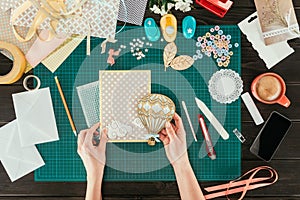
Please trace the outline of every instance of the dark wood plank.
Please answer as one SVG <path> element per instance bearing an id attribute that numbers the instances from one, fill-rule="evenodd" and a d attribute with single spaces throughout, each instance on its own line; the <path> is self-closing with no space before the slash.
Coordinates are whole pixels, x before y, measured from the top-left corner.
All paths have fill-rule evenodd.
<path id="1" fill-rule="evenodd" d="M 269 200 L 273 199 L 292 200 L 300 200 L 299 182 L 300 174 L 298 173 L 300 169 L 299 149 L 298 146 L 300 138 L 298 133 L 300 129 L 299 103 L 299 89 L 300 81 L 299 77 L 300 71 L 299 64 L 300 40 L 294 40 L 289 42 L 296 52 L 273 68 L 271 71 L 278 73 L 286 80 L 288 89 L 287 94 L 292 101 L 291 107 L 287 109 L 277 105 L 265 105 L 257 102 L 258 106 L 265 120 L 272 110 L 276 110 L 290 117 L 294 122 L 292 128 L 279 149 L 270 165 L 277 169 L 280 177 L 279 181 L 274 185 L 267 188 L 251 191 L 247 195 L 246 199 L 256 199 Z M 35 183 L 33 180 L 33 174 L 28 175 L 15 183 L 10 182 L 2 166 L 0 164 L 0 199 L 65 199 L 74 200 L 83 199 L 85 191 L 85 183 Z M 180 199 L 179 196 L 177 186 L 175 182 L 153 182 L 139 183 L 131 182 L 129 183 L 119 182 L 113 183 L 104 183 L 104 195 L 105 199 L 160 199 L 164 200 L 175 199 Z M 255 11 L 253 0 L 243 0 L 239 1 L 235 1 L 233 6 L 225 17 L 221 19 L 196 5 L 196 9 L 188 13 L 172 12 L 177 16 L 179 25 L 185 15 L 192 15 L 197 18 L 197 23 L 201 25 L 208 24 L 236 24 Z M 268 71 L 264 66 L 263 61 L 258 57 L 257 53 L 251 46 L 251 45 L 242 34 L 242 75 L 245 85 L 245 91 L 249 91 L 250 84 L 254 77 L 259 74 Z M 257 134 L 261 126 L 255 126 L 250 117 L 243 104 L 242 109 L 242 133 L 246 136 L 247 141 L 243 146 L 242 156 L 243 156 L 242 166 L 243 172 L 257 166 L 267 164 L 258 159 L 249 152 L 249 148 Z M 9 86 L 0 86 L 0 127 L 15 118 L 11 98 L 12 93 L 20 92 L 24 90 L 21 85 L 23 80 Z M 8 61 L 0 56 L 0 74 L 5 72 L 9 66 Z M 300 1 L 293 1 L 296 7 L 296 14 L 300 17 Z M 145 17 L 154 17 L 158 23 L 160 16 L 151 14 L 148 10 Z M 211 186 L 221 182 L 206 182 L 200 184 L 203 186 Z"/>
<path id="2" fill-rule="evenodd" d="M 288 133 L 281 144 L 274 157 L 273 160 L 281 160 L 284 162 L 283 160 L 294 159 L 300 159 L 300 151 L 298 150 L 297 150 L 300 143 L 300 136 L 299 132 L 300 128 L 300 123 L 298 122 L 293 122 L 292 126 Z M 242 160 L 258 160 L 258 158 L 251 153 L 249 149 L 260 130 L 262 126 L 257 126 L 253 123 L 242 123 L 242 132 L 245 137 L 246 137 L 246 141 L 242 146 Z"/>
<path id="3" fill-rule="evenodd" d="M 0 53 L 0 75 L 4 75 L 8 73 L 11 69 L 13 64 L 12 61 Z M 22 85 L 24 77 L 27 75 L 32 74 L 32 72 L 29 72 L 23 76 L 20 80 L 13 84 L 10 84 L 10 86 L 15 86 Z M 0 90 L 1 92 L 1 87 Z"/>
<path id="4" fill-rule="evenodd" d="M 104 196 L 103 199 L 106 200 L 129 200 L 127 199 L 136 200 L 180 200 L 180 198 L 176 196 L 158 196 L 154 195 L 151 197 L 138 197 L 140 196 L 133 197 L 127 198 L 129 197 L 108 197 Z M 30 197 L 26 196 L 28 197 L 0 197 L 0 200 L 45 200 L 59 200 L 63 199 L 68 200 L 82 200 L 85 198 L 81 197 L 36 197 Z M 264 200 L 274 200 L 274 197 L 247 197 L 247 195 L 245 199 L 250 200 L 259 200 L 257 199 Z M 276 197 L 275 196 L 276 200 L 299 200 L 300 198 L 300 197 Z M 216 198 L 216 200 L 221 199 L 225 199 L 223 198 Z"/>
<path id="5" fill-rule="evenodd" d="M 0 121 L 2 124 L 5 123 L 12 121 L 14 118 L 15 120 L 15 115 L 13 106 L 12 95 L 14 93 L 25 91 L 25 90 L 23 87 L 23 85 L 16 85 L 12 87 L 13 86 L 5 85 L 0 85 Z"/>
<path id="6" fill-rule="evenodd" d="M 2 181 L 0 183 L 0 197 L 11 195 L 16 196 L 24 196 L 29 195 L 33 196 L 58 197 L 64 196 L 65 197 L 83 196 L 85 192 L 85 183 L 39 183 L 33 182 L 33 176 L 32 174 L 25 177 L 19 181 L 12 183 L 6 177 L 5 172 L 0 167 L 0 176 Z M 298 181 L 300 178 L 300 160 L 275 160 L 267 165 L 269 165 L 278 171 L 279 177 L 279 181 L 275 184 L 269 187 L 264 188 L 251 191 L 248 194 L 249 197 L 264 197 L 268 196 L 279 197 L 283 197 L 288 196 L 293 197 L 300 197 L 299 185 Z M 162 196 L 179 196 L 176 182 L 104 182 L 103 191 L 104 196 L 117 197 L 124 197 L 124 195 L 129 198 L 140 197 L 152 197 L 153 195 Z M 266 165 L 266 163 L 259 161 L 242 161 L 243 172 L 245 172 L 260 165 Z M 218 184 L 221 182 L 203 182 L 201 184 L 202 188 Z"/>

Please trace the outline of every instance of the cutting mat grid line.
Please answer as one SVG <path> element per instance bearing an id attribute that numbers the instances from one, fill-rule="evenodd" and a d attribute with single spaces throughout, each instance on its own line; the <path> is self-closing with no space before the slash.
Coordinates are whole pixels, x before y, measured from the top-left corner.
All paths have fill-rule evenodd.
<path id="1" fill-rule="evenodd" d="M 75 118 L 75 122 L 78 129 L 86 128 L 84 117 L 75 91 L 77 86 L 96 81 L 99 69 L 117 70 L 136 69 L 152 70 L 151 77 L 156 80 L 152 84 L 152 93 L 160 93 L 165 94 L 173 99 L 176 105 L 176 111 L 183 117 L 189 144 L 193 140 L 189 126 L 181 107 L 181 100 L 186 101 L 199 142 L 189 145 L 189 157 L 198 180 L 230 180 L 239 176 L 241 169 L 241 144 L 231 131 L 235 128 L 241 129 L 240 100 L 226 106 L 214 102 L 209 95 L 207 86 L 203 76 L 210 77 L 214 71 L 218 71 L 212 58 L 205 58 L 196 61 L 193 68 L 180 72 L 170 69 L 164 72 L 162 55 L 165 42 L 156 42 L 144 59 L 138 61 L 128 52 L 116 59 L 116 64 L 110 68 L 106 63 L 107 54 L 100 54 L 101 39 L 92 38 L 92 49 L 99 50 L 99 54 L 92 54 L 89 58 L 85 55 L 86 43 L 82 42 L 79 46 L 69 57 L 55 73 L 59 78 L 68 103 Z M 34 74 L 40 77 L 43 87 L 50 87 L 59 131 L 60 141 L 38 145 L 38 149 L 46 162 L 45 166 L 35 171 L 35 181 L 86 181 L 85 169 L 77 153 L 77 139 L 73 134 L 69 123 L 52 75 L 46 68 L 41 65 L 34 69 Z M 205 151 L 199 152 L 203 142 L 202 134 L 195 116 L 200 113 L 194 102 L 194 97 L 190 94 L 194 94 L 206 103 L 209 107 L 213 106 L 214 114 L 225 112 L 225 122 L 224 126 L 230 135 L 230 139 L 226 141 L 220 139 L 216 141 L 215 147 L 217 154 L 217 159 L 212 161 L 205 155 Z M 106 166 L 104 179 L 108 181 L 171 181 L 175 179 L 172 167 L 169 165 L 154 171 L 142 173 L 134 173 L 117 170 Z M 138 159 L 125 157 L 127 154 L 114 154 L 116 144 L 108 144 L 107 153 L 111 162 L 121 162 L 124 167 L 129 167 L 133 164 L 139 165 L 141 169 L 146 168 L 154 168 L 158 165 L 162 165 L 166 160 L 164 150 L 156 156 L 142 157 Z M 162 144 L 157 144 L 153 149 L 145 143 L 123 143 L 116 146 L 129 152 L 152 152 L 163 148 Z M 234 54 L 228 67 L 241 74 L 241 47 L 233 48 Z M 225 34 L 231 34 L 231 44 L 240 43 L 240 32 L 236 25 L 230 26 L 220 26 Z M 137 35 L 129 34 L 122 37 L 119 41 L 126 41 L 127 45 L 134 38 L 138 38 L 144 30 L 137 27 L 125 27 L 124 32 L 134 30 Z M 183 53 L 185 49 L 196 49 L 195 45 L 190 47 L 182 36 L 178 35 L 176 43 L 179 48 L 179 53 Z M 195 36 L 202 36 L 214 26 L 198 26 Z M 191 88 L 186 88 L 182 76 L 188 81 Z M 88 65 L 88 70 L 80 70 L 81 65 Z M 83 77 L 85 81 L 77 81 L 78 74 Z M 172 89 L 158 83 L 168 83 Z M 211 128 L 213 137 L 218 134 Z M 114 47 L 116 50 L 121 43 L 116 43 Z M 206 125 L 210 126 L 208 120 Z M 157 62 L 157 65 L 150 65 Z M 197 72 L 201 70 L 201 75 Z"/>

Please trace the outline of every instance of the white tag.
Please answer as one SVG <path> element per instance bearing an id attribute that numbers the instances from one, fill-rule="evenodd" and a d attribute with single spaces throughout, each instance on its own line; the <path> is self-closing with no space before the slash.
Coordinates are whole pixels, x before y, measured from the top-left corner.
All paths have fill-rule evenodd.
<path id="1" fill-rule="evenodd" d="M 241 97 L 253 119 L 256 125 L 259 125 L 263 123 L 264 121 L 254 102 L 251 97 L 249 93 L 247 92 L 243 94 L 242 93 Z"/>

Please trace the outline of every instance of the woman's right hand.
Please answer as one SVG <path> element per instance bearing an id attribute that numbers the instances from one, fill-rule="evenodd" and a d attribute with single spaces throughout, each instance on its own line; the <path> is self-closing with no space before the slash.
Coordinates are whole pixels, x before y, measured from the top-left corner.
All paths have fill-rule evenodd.
<path id="1" fill-rule="evenodd" d="M 180 165 L 183 164 L 189 163 L 187 151 L 186 134 L 182 121 L 181 117 L 176 113 L 175 112 L 174 118 L 175 124 L 173 124 L 169 122 L 166 123 L 165 128 L 159 133 L 159 137 L 162 142 L 163 142 L 165 149 L 167 157 L 172 165 L 173 167 L 178 164 Z"/>

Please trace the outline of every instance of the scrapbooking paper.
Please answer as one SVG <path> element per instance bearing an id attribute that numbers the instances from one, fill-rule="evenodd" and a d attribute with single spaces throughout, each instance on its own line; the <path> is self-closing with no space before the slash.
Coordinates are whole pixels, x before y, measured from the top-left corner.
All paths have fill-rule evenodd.
<path id="1" fill-rule="evenodd" d="M 144 17 L 147 4 L 148 1 L 146 0 L 121 0 L 118 16 L 118 20 L 129 23 L 141 26 L 143 22 Z"/>
<path id="2" fill-rule="evenodd" d="M 19 125 L 16 119 L 8 124 L 0 128 L 0 142 L 2 150 L 1 149 L 0 158 L 1 162 L 11 181 L 13 182 L 30 173 L 45 164 L 40 154 L 37 149 L 34 145 L 26 147 L 22 147 L 20 140 L 19 129 Z M 23 127 L 23 129 L 25 128 L 27 127 Z"/>
<path id="3" fill-rule="evenodd" d="M 240 29 L 247 37 L 247 38 L 251 43 L 253 47 L 258 53 L 259 57 L 266 63 L 266 67 L 269 69 L 271 68 L 281 61 L 294 52 L 294 49 L 291 48 L 287 42 L 288 41 L 283 41 L 275 44 L 269 45 L 267 46 L 264 42 L 259 21 L 257 16 L 257 12 L 256 12 L 246 18 L 241 22 L 238 25 Z"/>
<path id="4" fill-rule="evenodd" d="M 70 17 L 72 18 L 61 19 L 56 30 L 59 33 L 64 33 L 84 35 L 87 36 L 89 32 L 91 36 L 102 38 L 106 38 L 110 37 L 114 38 L 116 29 L 119 6 L 120 3 L 119 0 L 103 0 L 101 1 L 88 1 L 83 5 L 81 9 L 82 13 L 76 12 L 81 17 Z M 38 10 L 35 6 L 31 6 L 22 13 L 21 13 L 13 23 L 15 25 L 26 27 L 31 27 Z M 18 1 L 12 0 L 7 0 L 4 2 L 0 2 L 0 7 L 4 10 L 8 8 L 8 7 L 12 8 L 12 13 L 26 2 L 29 0 L 22 0 Z M 70 0 L 66 0 L 65 3 L 68 11 L 76 6 L 76 1 Z M 50 20 L 46 19 L 39 28 L 44 29 L 49 29 L 50 25 Z"/>
<path id="5" fill-rule="evenodd" d="M 136 71 L 134 70 L 127 71 L 99 71 L 99 83 L 100 93 L 99 97 L 100 101 L 100 122 L 102 123 L 102 127 L 107 127 L 109 140 L 113 142 L 124 142 L 128 141 L 133 142 L 142 142 L 147 141 L 147 132 L 146 128 L 135 125 L 138 118 L 139 120 L 137 109 L 138 100 L 146 95 L 151 93 L 151 71 L 147 70 Z"/>
<path id="6" fill-rule="evenodd" d="M 46 58 L 41 63 L 53 73 L 59 68 L 59 67 L 69 56 L 83 40 L 84 40 L 85 36 L 79 35 L 73 35 L 70 37 L 55 50 Z"/>
<path id="7" fill-rule="evenodd" d="M 94 82 L 79 86 L 76 88 L 85 119 L 87 126 L 88 127 L 92 127 L 92 126 L 100 121 L 99 116 L 99 105 L 100 107 L 99 100 L 99 81 Z"/>
<path id="8" fill-rule="evenodd" d="M 20 138 L 22 147 L 48 142 L 55 141 L 59 140 L 58 132 L 54 113 L 52 101 L 49 88 L 44 88 L 42 89 L 34 90 L 20 93 L 12 95 L 15 111 L 16 117 L 18 121 L 19 133 Z"/>
<path id="9" fill-rule="evenodd" d="M 255 2 L 263 36 L 265 44 L 268 45 L 280 42 L 289 40 L 300 36 L 299 27 L 295 13 L 293 5 L 292 0 L 266 0 L 268 1 L 255 0 Z"/>
<path id="10" fill-rule="evenodd" d="M 7 12 L 0 12 L 0 40 L 3 41 L 13 44 L 19 48 L 24 54 L 26 54 L 34 42 L 35 40 L 35 38 L 27 42 L 22 42 L 18 41 L 14 35 L 12 28 L 12 27 L 10 24 L 10 11 L 5 11 Z M 21 35 L 25 35 L 27 33 L 28 29 L 29 28 L 21 27 L 17 27 L 16 29 Z M 4 52 L 6 51 L 1 51 L 1 53 L 2 53 L 10 59 L 12 59 L 11 55 L 10 55 Z"/>
<path id="11" fill-rule="evenodd" d="M 67 39 L 67 36 L 62 34 L 57 36 L 58 37 L 53 37 L 50 41 L 46 41 L 47 36 L 48 38 L 49 32 L 48 30 L 42 30 L 39 37 L 37 38 L 28 51 L 25 56 L 27 61 L 32 67 L 36 67 L 40 62 L 50 54 L 58 47 Z"/>

